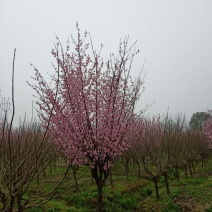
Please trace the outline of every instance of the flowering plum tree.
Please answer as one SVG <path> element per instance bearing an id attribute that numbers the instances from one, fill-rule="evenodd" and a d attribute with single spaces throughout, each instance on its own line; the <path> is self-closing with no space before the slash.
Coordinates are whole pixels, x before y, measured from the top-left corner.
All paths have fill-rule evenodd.
<path id="1" fill-rule="evenodd" d="M 55 144 L 73 164 L 82 165 L 88 165 L 98 188 L 98 196 L 97 211 L 102 211 L 102 190 L 109 173 L 110 168 L 116 158 L 124 151 L 130 147 L 132 135 L 136 128 L 135 123 L 136 114 L 134 112 L 136 102 L 139 98 L 141 89 L 143 83 L 140 75 L 134 82 L 130 76 L 131 65 L 135 54 L 136 54 L 135 43 L 130 47 L 128 47 L 128 37 L 120 43 L 118 56 L 111 54 L 109 60 L 105 63 L 100 56 L 102 45 L 99 54 L 94 49 L 90 35 L 86 31 L 82 37 L 77 24 L 77 29 L 78 35 L 76 40 L 71 36 L 74 47 L 74 51 L 70 53 L 69 41 L 65 52 L 58 38 L 58 42 L 52 53 L 56 60 L 58 67 L 55 67 L 55 75 L 52 75 L 52 81 L 50 86 L 35 67 L 35 79 L 36 83 L 31 85 L 38 95 L 38 99 L 37 103 L 39 107 L 39 115 L 45 127 L 48 127 Z M 86 37 L 90 38 L 89 42 L 85 44 Z M 49 116 L 51 118 L 49 123 Z"/>
<path id="2" fill-rule="evenodd" d="M 203 124 L 203 131 L 205 135 L 207 138 L 206 142 L 208 149 L 212 149 L 212 111 L 209 111 L 209 117 Z"/>

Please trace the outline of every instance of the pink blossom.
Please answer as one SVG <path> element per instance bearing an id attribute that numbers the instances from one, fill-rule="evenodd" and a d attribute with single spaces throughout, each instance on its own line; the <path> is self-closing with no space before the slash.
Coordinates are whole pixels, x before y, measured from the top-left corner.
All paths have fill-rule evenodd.
<path id="1" fill-rule="evenodd" d="M 123 52 L 128 52 L 127 46 L 121 43 L 119 55 L 116 59 L 115 55 L 105 63 L 102 58 L 94 52 L 93 59 L 89 53 L 91 44 L 85 44 L 78 30 L 78 37 L 76 42 L 73 38 L 74 49 L 72 53 L 69 52 L 61 54 L 58 49 L 52 50 L 52 54 L 55 58 L 59 66 L 59 69 L 55 68 L 55 73 L 52 77 L 51 86 L 46 82 L 35 67 L 35 76 L 33 79 L 38 83 L 30 85 L 37 93 L 39 109 L 38 113 L 44 127 L 48 127 L 48 129 L 56 146 L 65 154 L 68 159 L 72 160 L 75 165 L 88 163 L 91 169 L 97 165 L 101 165 L 107 171 L 115 159 L 130 147 L 133 135 L 137 129 L 138 125 L 134 111 L 136 101 L 139 99 L 139 92 L 140 88 L 143 83 L 140 78 L 134 81 L 130 77 L 127 62 L 127 55 Z M 156 123 L 152 123 L 152 127 L 157 128 L 157 119 Z"/>

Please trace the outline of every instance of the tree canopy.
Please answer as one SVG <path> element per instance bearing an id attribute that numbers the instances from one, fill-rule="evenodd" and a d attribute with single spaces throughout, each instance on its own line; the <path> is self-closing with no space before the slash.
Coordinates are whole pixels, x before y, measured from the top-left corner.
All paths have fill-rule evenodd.
<path id="1" fill-rule="evenodd" d="M 194 112 L 190 120 L 189 124 L 192 129 L 202 129 L 202 124 L 209 118 L 209 114 L 206 112 L 196 112 L 195 114 Z"/>

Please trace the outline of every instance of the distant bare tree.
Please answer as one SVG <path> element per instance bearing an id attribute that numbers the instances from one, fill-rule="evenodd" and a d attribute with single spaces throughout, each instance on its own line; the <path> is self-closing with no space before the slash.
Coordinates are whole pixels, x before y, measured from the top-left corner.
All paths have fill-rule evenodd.
<path id="1" fill-rule="evenodd" d="M 13 126 L 13 121 L 15 113 L 14 88 L 14 73 L 15 51 L 14 50 L 12 83 L 12 116 L 10 121 L 8 121 L 9 102 L 2 98 L 0 106 L 0 179 L 0 198 L 2 205 L 1 211 L 8 212 L 17 211 L 21 212 L 28 208 L 35 206 L 40 206 L 48 201 L 56 195 L 58 190 L 62 185 L 66 178 L 69 170 L 69 166 L 63 176 L 58 180 L 49 188 L 43 191 L 38 191 L 37 189 L 33 189 L 33 183 L 39 180 L 39 176 L 44 174 L 45 169 L 52 161 L 55 156 L 53 147 L 49 141 L 49 137 L 46 130 L 44 131 L 40 125 L 35 122 L 27 123 L 23 120 L 16 129 Z"/>

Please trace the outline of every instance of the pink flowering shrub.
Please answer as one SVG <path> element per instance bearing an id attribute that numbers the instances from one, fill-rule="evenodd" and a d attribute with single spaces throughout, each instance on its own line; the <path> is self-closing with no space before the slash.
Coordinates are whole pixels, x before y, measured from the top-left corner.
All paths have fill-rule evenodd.
<path id="1" fill-rule="evenodd" d="M 210 116 L 203 124 L 203 131 L 207 139 L 206 142 L 208 149 L 212 149 L 212 115 L 210 110 L 209 112 Z"/>

